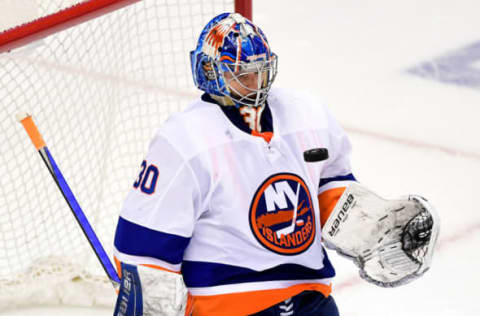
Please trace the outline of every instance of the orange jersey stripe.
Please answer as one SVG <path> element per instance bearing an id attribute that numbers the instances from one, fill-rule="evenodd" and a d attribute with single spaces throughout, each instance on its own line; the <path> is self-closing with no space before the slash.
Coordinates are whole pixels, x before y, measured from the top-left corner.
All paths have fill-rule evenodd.
<path id="1" fill-rule="evenodd" d="M 325 191 L 318 195 L 319 204 L 320 208 L 320 215 L 321 227 L 323 227 L 333 210 L 336 204 L 345 190 L 345 187 L 340 187 L 338 188 L 333 188 Z"/>
<path id="2" fill-rule="evenodd" d="M 180 271 L 176 271 L 165 268 L 157 265 L 149 264 L 139 264 L 139 265 L 155 269 L 159 270 L 173 273 L 178 274 L 180 274 Z M 122 270 L 121 267 L 121 262 L 118 258 L 114 256 L 114 260 L 117 270 L 117 272 L 119 276 L 120 279 L 121 277 Z"/>
<path id="3" fill-rule="evenodd" d="M 187 297 L 187 299 L 185 311 L 185 316 L 192 316 L 193 310 L 193 296 L 189 293 Z"/>
<path id="4" fill-rule="evenodd" d="M 192 296 L 192 316 L 222 316 L 226 315 L 233 316 L 244 316 L 259 312 L 302 292 L 308 290 L 318 291 L 327 297 L 331 292 L 331 285 L 327 285 L 319 283 L 306 283 L 292 286 L 284 289 L 264 290 L 249 292 L 226 294 L 207 296 Z"/>
<path id="5" fill-rule="evenodd" d="M 258 136 L 264 138 L 266 142 L 270 142 L 273 136 L 273 132 L 260 132 L 253 130 L 252 130 L 251 134 L 254 136 Z"/>
<path id="6" fill-rule="evenodd" d="M 173 273 L 178 274 L 180 274 L 180 271 L 176 271 L 172 270 L 159 266 L 151 264 L 141 264 L 141 266 L 143 266 L 155 269 L 164 271 Z"/>

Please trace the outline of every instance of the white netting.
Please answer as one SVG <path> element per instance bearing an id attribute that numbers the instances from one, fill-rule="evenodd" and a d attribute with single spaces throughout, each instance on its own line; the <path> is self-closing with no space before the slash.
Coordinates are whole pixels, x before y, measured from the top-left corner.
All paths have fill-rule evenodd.
<path id="1" fill-rule="evenodd" d="M 11 53 L 0 54 L 0 286 L 0 310 L 18 305 L 45 304 L 112 304 L 115 294 L 62 196 L 22 127 L 15 119 L 15 114 L 20 111 L 31 112 L 51 152 L 108 253 L 112 254 L 112 241 L 119 210 L 127 192 L 135 179 L 144 154 L 154 131 L 171 112 L 179 110 L 198 94 L 193 87 L 188 55 L 205 23 L 218 13 L 233 10 L 233 2 L 229 0 L 208 1 L 204 0 L 146 0 L 60 32 Z M 5 25 L 6 17 L 16 15 L 15 23 L 24 23 L 80 1 L 44 0 L 0 0 L 0 31 L 15 25 Z M 68 291 L 66 284 L 74 290 Z M 100 293 L 107 297 L 102 300 Z"/>

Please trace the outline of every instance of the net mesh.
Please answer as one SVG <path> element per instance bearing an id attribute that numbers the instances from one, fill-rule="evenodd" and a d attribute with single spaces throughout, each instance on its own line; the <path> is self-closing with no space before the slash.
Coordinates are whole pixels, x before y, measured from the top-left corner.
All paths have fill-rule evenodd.
<path id="1" fill-rule="evenodd" d="M 145 0 L 58 33 L 9 53 L 0 54 L 0 138 L 0 310 L 17 306 L 37 304 L 112 305 L 115 298 L 113 290 L 62 196 L 15 116 L 21 110 L 32 114 L 53 156 L 108 253 L 112 254 L 112 242 L 119 211 L 124 198 L 135 179 L 148 144 L 155 130 L 169 114 L 182 108 L 197 95 L 192 83 L 188 55 L 205 23 L 218 13 L 233 10 L 233 2 L 228 0 L 209 1 L 203 0 Z M 3 16 L 16 16 L 14 23 L 21 24 L 80 2 L 56 0 L 44 1 L 0 0 L 0 31 L 12 27 Z"/>

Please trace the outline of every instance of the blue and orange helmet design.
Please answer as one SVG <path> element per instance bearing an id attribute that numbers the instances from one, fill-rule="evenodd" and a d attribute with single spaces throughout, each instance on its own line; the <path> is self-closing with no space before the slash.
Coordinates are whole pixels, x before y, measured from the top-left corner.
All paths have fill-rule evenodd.
<path id="1" fill-rule="evenodd" d="M 223 13 L 212 19 L 204 28 L 199 38 L 196 49 L 190 53 L 193 77 L 195 85 L 201 90 L 213 95 L 230 97 L 237 106 L 245 105 L 252 106 L 258 106 L 263 104 L 276 75 L 277 69 L 277 57 L 271 50 L 265 35 L 255 24 L 237 13 Z M 241 84 L 241 76 L 248 73 L 258 73 L 258 87 L 248 89 L 248 95 L 239 95 L 229 83 L 234 80 Z M 224 76 L 228 73 L 228 79 Z"/>

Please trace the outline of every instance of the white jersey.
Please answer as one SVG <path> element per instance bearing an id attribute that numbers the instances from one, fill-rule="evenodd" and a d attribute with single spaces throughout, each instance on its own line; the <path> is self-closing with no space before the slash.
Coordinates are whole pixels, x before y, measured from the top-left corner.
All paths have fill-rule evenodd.
<path id="1" fill-rule="evenodd" d="M 271 91 L 268 100 L 273 122 L 273 137 L 269 143 L 263 138 L 245 133 L 230 122 L 218 105 L 199 100 L 183 112 L 170 117 L 151 142 L 148 154 L 143 163 L 140 174 L 126 200 L 120 216 L 115 242 L 115 255 L 118 260 L 134 264 L 144 264 L 182 273 L 194 303 L 194 315 L 244 315 L 257 312 L 304 290 L 318 290 L 328 296 L 334 271 L 321 244 L 321 225 L 340 194 L 332 195 L 338 187 L 342 190 L 353 178 L 349 165 L 350 144 L 345 134 L 324 106 L 317 104 L 306 97 L 278 89 Z M 319 147 L 327 148 L 330 156 L 326 161 L 306 163 L 303 158 L 303 151 Z M 326 198 L 319 200 L 318 196 L 323 193 Z"/>

